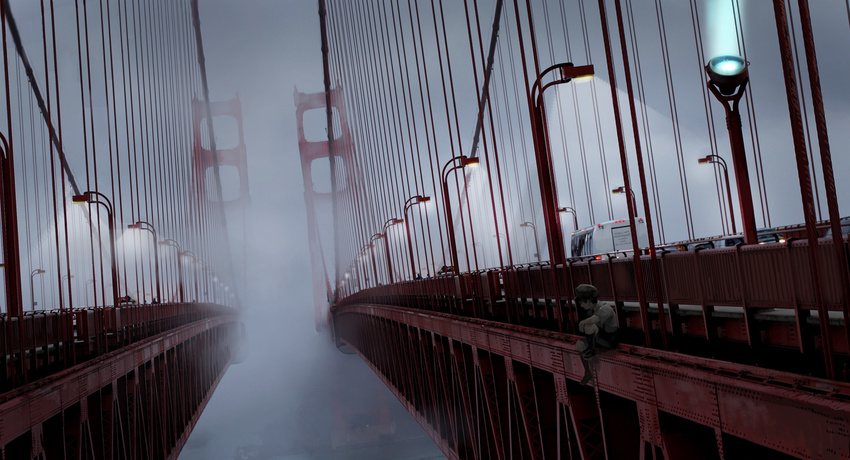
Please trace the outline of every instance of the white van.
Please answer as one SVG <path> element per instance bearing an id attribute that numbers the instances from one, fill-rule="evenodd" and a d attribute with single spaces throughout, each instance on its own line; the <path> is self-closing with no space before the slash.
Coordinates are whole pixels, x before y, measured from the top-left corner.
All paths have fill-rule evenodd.
<path id="1" fill-rule="evenodd" d="M 619 219 L 600 223 L 572 232 L 570 258 L 594 256 L 601 259 L 601 255 L 628 250 L 629 254 L 619 253 L 614 257 L 622 257 L 630 254 L 633 249 L 630 227 L 628 219 Z M 644 217 L 637 217 L 635 221 L 639 247 L 644 248 L 649 246 L 646 224 Z"/>

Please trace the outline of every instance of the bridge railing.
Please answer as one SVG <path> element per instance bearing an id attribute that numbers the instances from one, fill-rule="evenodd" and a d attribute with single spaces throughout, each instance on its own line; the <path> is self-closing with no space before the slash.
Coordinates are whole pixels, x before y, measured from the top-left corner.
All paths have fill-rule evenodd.
<path id="1" fill-rule="evenodd" d="M 357 304 L 381 304 L 434 311 L 565 332 L 574 332 L 581 315 L 573 304 L 573 287 L 583 283 L 593 284 L 599 291 L 600 299 L 614 303 L 621 327 L 631 331 L 631 337 L 642 337 L 645 328 L 641 320 L 641 308 L 648 308 L 650 333 L 657 337 L 660 332 L 657 302 L 662 302 L 667 330 L 675 337 L 732 341 L 750 346 L 771 345 L 802 352 L 820 348 L 824 337 L 817 318 L 817 300 L 809 263 L 809 248 L 807 240 L 789 240 L 785 242 L 658 254 L 662 290 L 659 297 L 652 275 L 650 255 L 641 256 L 647 307 L 639 306 L 633 258 L 617 258 L 569 262 L 564 266 L 539 265 L 491 270 L 403 282 L 362 290 L 341 300 L 334 308 Z M 847 334 L 843 319 L 847 303 L 841 279 L 842 272 L 830 238 L 821 238 L 815 248 L 819 260 L 821 289 L 826 309 L 831 313 L 828 328 L 837 354 L 848 355 Z"/>
<path id="2" fill-rule="evenodd" d="M 181 326 L 205 319 L 225 315 L 238 315 L 238 309 L 214 304 L 186 303 L 165 303 L 153 305 L 130 305 L 101 308 L 90 307 L 67 310 L 38 311 L 25 313 L 22 325 L 18 318 L 0 314 L 0 355 L 3 359 L 0 369 L 0 392 L 4 392 L 106 353 Z M 22 359 L 25 364 L 27 379 L 23 378 Z M 20 340 L 22 329 L 24 340 Z"/>

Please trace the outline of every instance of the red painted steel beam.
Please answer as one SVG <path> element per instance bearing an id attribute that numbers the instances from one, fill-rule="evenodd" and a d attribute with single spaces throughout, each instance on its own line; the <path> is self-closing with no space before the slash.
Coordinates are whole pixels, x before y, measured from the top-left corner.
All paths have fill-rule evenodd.
<path id="1" fill-rule="evenodd" d="M 80 362 L 92 359 L 99 355 L 99 350 L 95 345 L 100 338 L 105 337 L 108 349 L 113 350 L 192 322 L 215 316 L 236 316 L 239 312 L 231 308 L 213 304 L 194 304 L 133 305 L 124 307 L 99 309 L 80 309 L 60 311 L 43 311 L 25 315 L 20 322 L 18 318 L 0 319 L 0 358 L 4 358 L 5 365 L 0 366 L 0 377 L 14 375 L 14 362 L 19 361 L 22 351 L 26 356 L 26 368 L 32 380 L 47 377 L 59 370 L 69 368 Z M 0 391 L 8 391 L 26 384 L 14 379 L 0 378 Z M 19 323 L 24 333 L 24 342 L 20 343 L 17 332 Z M 74 334 L 74 342 L 68 341 L 69 334 Z M 67 354 L 58 352 L 67 349 Z M 4 397 L 0 393 L 0 402 Z"/>
<path id="2" fill-rule="evenodd" d="M 817 305 L 806 262 L 810 249 L 805 240 L 792 240 L 781 243 L 670 253 L 659 258 L 664 298 L 673 307 L 662 317 L 676 334 L 678 351 L 699 353 L 699 347 L 733 344 L 760 366 L 791 370 L 792 361 L 774 359 L 775 352 L 780 352 L 796 361 L 794 365 L 808 368 L 797 372 L 825 375 L 819 343 L 823 334 L 812 317 Z M 575 330 L 577 311 L 568 298 L 557 295 L 550 281 L 552 266 L 541 266 L 489 272 L 485 275 L 496 280 L 494 287 L 480 282 L 460 283 L 458 277 L 443 277 L 405 282 L 360 291 L 342 300 L 338 305 L 375 303 L 448 313 L 516 324 L 531 325 L 546 330 L 559 330 L 561 315 L 570 322 L 565 330 Z M 634 305 L 638 300 L 630 259 L 577 261 L 555 269 L 555 279 L 562 293 L 581 283 L 595 284 L 602 300 L 614 303 L 620 325 L 628 331 L 661 333 L 660 320 L 654 308 L 648 325 Z M 829 311 L 842 311 L 846 302 L 840 277 L 836 275 L 823 278 L 823 292 Z M 829 324 L 836 355 L 842 362 L 848 362 L 850 351 L 844 329 L 834 318 Z M 819 245 L 815 249 L 826 273 L 840 273 L 839 261 L 828 245 Z M 454 305 L 476 306 L 462 310 L 452 310 Z M 650 290 L 647 300 L 658 301 Z M 648 264 L 649 256 L 642 256 L 642 261 Z M 732 354 L 722 359 L 738 359 Z"/>
<path id="3" fill-rule="evenodd" d="M 148 456 L 176 458 L 218 382 L 238 352 L 242 332 L 236 316 L 218 316 L 179 327 L 112 352 L 98 360 L 79 365 L 5 394 L 0 410 L 0 448 L 5 458 L 31 458 L 50 446 L 43 446 L 37 434 L 44 433 L 55 446 L 60 435 L 71 458 L 86 457 L 86 453 L 98 449 L 116 453 L 116 458 L 136 458 L 129 455 L 148 452 Z"/>
<path id="4" fill-rule="evenodd" d="M 414 406 L 411 394 L 392 382 L 388 375 L 417 380 L 423 375 L 442 375 L 443 384 L 463 385 L 470 401 L 487 401 L 488 416 L 474 418 L 472 431 L 499 452 L 490 452 L 490 458 L 508 458 L 522 451 L 534 458 L 640 458 L 655 451 L 671 459 L 684 452 L 715 452 L 714 457 L 755 451 L 761 455 L 784 454 L 801 458 L 817 458 L 824 451 L 836 458 L 850 458 L 850 431 L 836 428 L 850 425 L 850 384 L 648 348 L 626 345 L 593 359 L 594 387 L 577 384 L 585 372 L 574 347 L 577 336 L 441 313 L 413 311 L 387 305 L 359 304 L 335 309 L 334 320 L 338 338 L 360 354 L 392 390 L 449 458 L 474 458 L 433 422 L 434 418 Z M 412 361 L 400 358 L 411 337 L 428 337 L 418 345 L 426 356 L 440 353 L 444 346 L 466 350 L 477 357 L 474 378 L 462 379 L 451 360 Z M 432 410 L 457 422 L 457 401 L 445 395 L 434 398 Z M 494 385 L 468 385 L 473 381 L 490 380 Z"/>

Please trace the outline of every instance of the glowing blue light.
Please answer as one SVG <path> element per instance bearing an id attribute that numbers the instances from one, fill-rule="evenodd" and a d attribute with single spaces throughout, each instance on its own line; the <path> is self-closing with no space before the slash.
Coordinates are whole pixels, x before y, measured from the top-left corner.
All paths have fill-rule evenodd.
<path id="1" fill-rule="evenodd" d="M 709 62 L 708 66 L 713 73 L 722 76 L 734 76 L 743 72 L 746 67 L 746 63 L 743 58 L 733 55 L 723 55 L 712 58 Z"/>

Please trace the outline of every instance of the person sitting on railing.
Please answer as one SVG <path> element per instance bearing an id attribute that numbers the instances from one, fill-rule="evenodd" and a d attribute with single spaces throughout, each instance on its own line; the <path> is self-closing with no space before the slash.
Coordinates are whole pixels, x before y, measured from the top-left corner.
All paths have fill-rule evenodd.
<path id="1" fill-rule="evenodd" d="M 576 304 L 587 312 L 589 316 L 580 322 L 578 328 L 586 337 L 577 341 L 576 348 L 580 355 L 586 373 L 580 383 L 587 384 L 592 378 L 592 373 L 589 364 L 589 359 L 596 354 L 597 348 L 606 349 L 615 349 L 618 343 L 617 336 L 618 326 L 614 309 L 607 303 L 598 301 L 598 291 L 594 286 L 587 284 L 581 284 L 575 288 Z"/>

